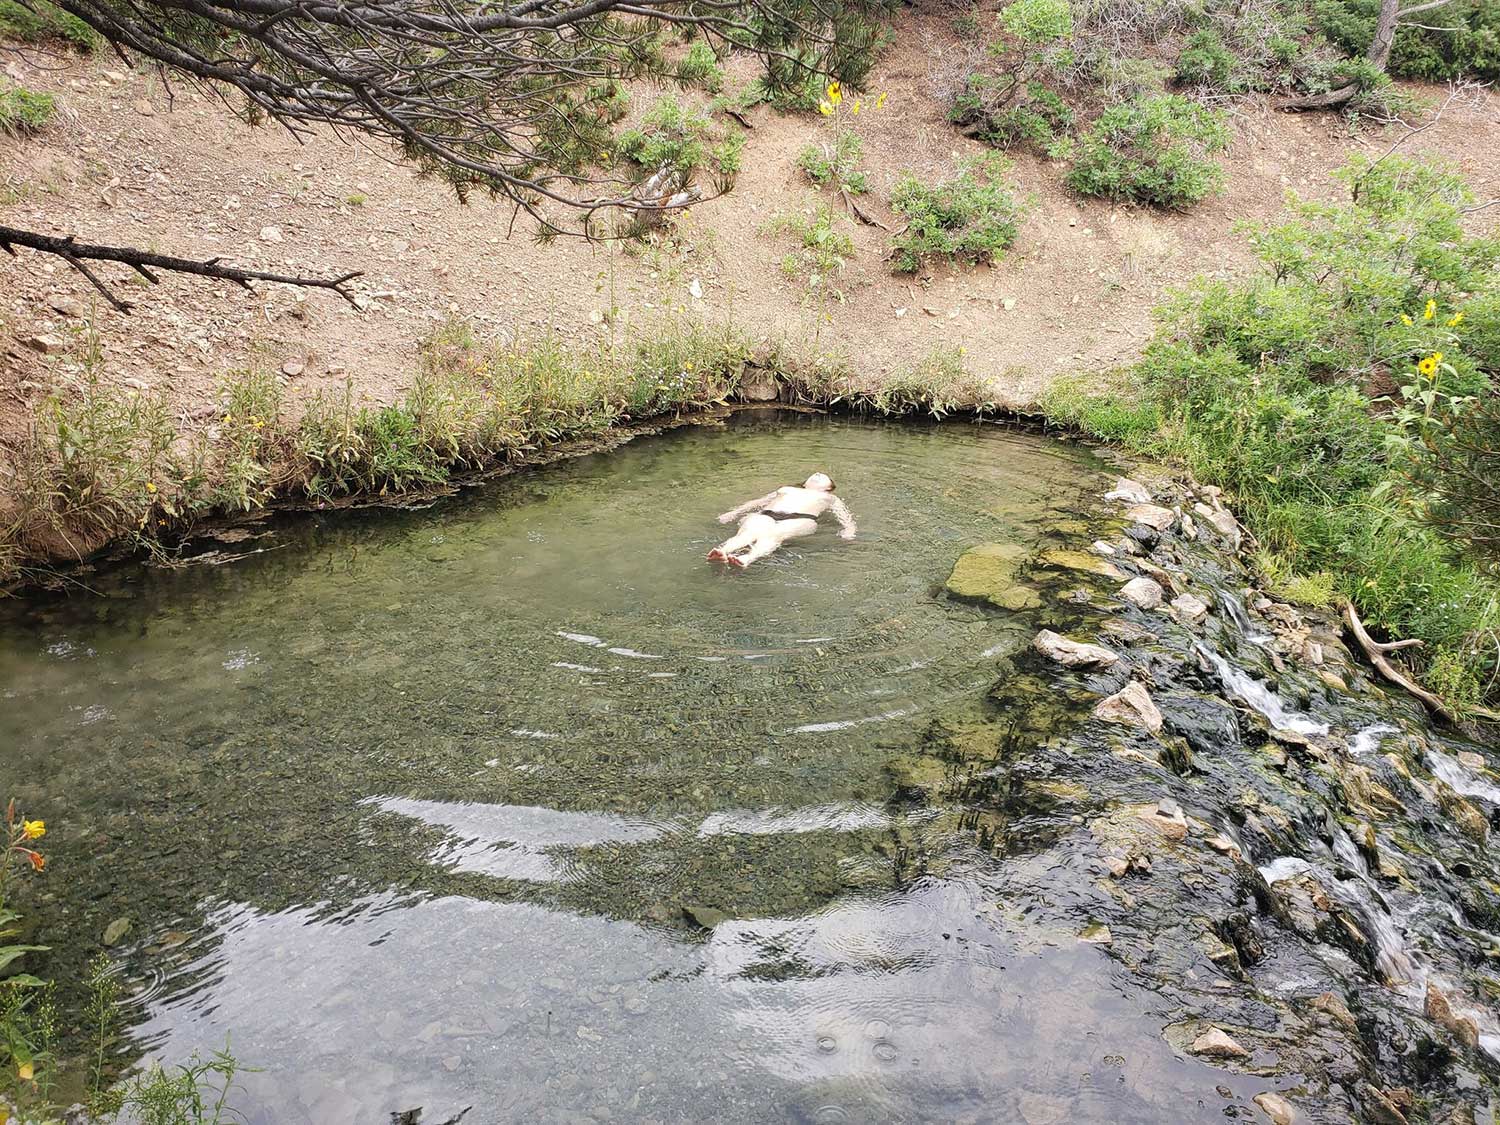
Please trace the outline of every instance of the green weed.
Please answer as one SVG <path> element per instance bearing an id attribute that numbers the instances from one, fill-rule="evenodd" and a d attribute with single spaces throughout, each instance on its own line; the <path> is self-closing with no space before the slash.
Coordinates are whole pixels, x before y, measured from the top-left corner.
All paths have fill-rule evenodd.
<path id="1" fill-rule="evenodd" d="M 1211 156 L 1227 147 L 1229 135 L 1223 115 L 1175 94 L 1137 98 L 1106 110 L 1083 136 L 1067 183 L 1081 194 L 1133 200 L 1164 208 L 1185 209 L 1221 188 L 1225 171 Z"/>
<path id="2" fill-rule="evenodd" d="M 15 134 L 39 132 L 52 118 L 56 108 L 53 96 L 43 93 L 36 93 L 19 86 L 11 86 L 0 91 L 0 132 Z"/>
<path id="3" fill-rule="evenodd" d="M 907 222 L 907 229 L 893 239 L 893 264 L 898 272 L 917 272 L 930 258 L 987 263 L 999 260 L 1016 239 L 1023 210 L 1002 179 L 1009 165 L 995 153 L 962 163 L 956 177 L 934 185 L 925 184 L 910 172 L 903 174 L 891 196 L 891 207 Z"/>

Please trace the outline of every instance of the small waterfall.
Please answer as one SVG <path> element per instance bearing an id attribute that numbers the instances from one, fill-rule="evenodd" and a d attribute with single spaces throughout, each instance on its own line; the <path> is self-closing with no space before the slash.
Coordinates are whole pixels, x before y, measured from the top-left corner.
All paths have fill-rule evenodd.
<path id="1" fill-rule="evenodd" d="M 1255 627 L 1242 600 L 1234 593 L 1226 589 L 1218 589 L 1217 599 L 1224 616 L 1230 620 L 1242 636 L 1256 644 L 1261 644 L 1270 639 L 1270 634 Z"/>
<path id="2" fill-rule="evenodd" d="M 1381 723 L 1360 730 L 1354 734 L 1349 743 L 1348 753 L 1354 757 L 1359 757 L 1378 749 L 1384 735 L 1398 732 L 1399 728 L 1393 725 Z"/>
<path id="3" fill-rule="evenodd" d="M 1445 782 L 1456 792 L 1463 796 L 1476 797 L 1500 806 L 1500 788 L 1472 772 L 1456 759 L 1441 751 L 1429 748 L 1427 757 L 1434 776 Z"/>
<path id="4" fill-rule="evenodd" d="M 1316 722 L 1304 713 L 1289 709 L 1277 694 L 1264 683 L 1234 665 L 1212 649 L 1199 645 L 1197 650 L 1206 657 L 1218 673 L 1227 691 L 1232 692 L 1267 719 L 1275 729 L 1288 730 L 1307 735 L 1328 735 L 1329 724 Z"/>

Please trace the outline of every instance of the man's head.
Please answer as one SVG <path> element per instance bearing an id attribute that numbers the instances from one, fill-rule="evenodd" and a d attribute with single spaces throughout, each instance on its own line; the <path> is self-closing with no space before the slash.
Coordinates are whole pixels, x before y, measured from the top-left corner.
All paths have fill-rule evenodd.
<path id="1" fill-rule="evenodd" d="M 804 483 L 804 487 L 811 490 L 816 490 L 832 492 L 836 489 L 834 483 L 825 473 L 819 472 L 810 476 Z"/>

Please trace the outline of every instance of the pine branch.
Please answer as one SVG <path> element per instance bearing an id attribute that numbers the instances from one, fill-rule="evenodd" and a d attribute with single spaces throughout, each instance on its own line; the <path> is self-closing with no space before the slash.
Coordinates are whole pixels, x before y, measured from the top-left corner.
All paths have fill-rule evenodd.
<path id="1" fill-rule="evenodd" d="M 186 259 L 132 248 L 78 243 L 73 236 L 60 237 L 0 226 L 0 247 L 15 257 L 15 247 L 20 246 L 60 257 L 85 277 L 117 311 L 129 314 L 132 304 L 118 297 L 88 266 L 88 262 L 111 261 L 128 265 L 153 285 L 160 282 L 152 269 L 231 281 L 248 290 L 252 281 L 263 281 L 332 291 L 354 305 L 354 296 L 346 287 L 348 282 L 363 275 L 363 271 L 354 271 L 332 278 L 321 278 L 287 275 L 223 264 L 219 258 L 204 260 Z"/>

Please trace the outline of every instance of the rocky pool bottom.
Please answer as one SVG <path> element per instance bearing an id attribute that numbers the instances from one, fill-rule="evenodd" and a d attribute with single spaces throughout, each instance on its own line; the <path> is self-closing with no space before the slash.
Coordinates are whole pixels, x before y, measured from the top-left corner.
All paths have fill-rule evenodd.
<path id="1" fill-rule="evenodd" d="M 1414 701 L 1384 691 L 1327 620 L 1258 595 L 1237 552 L 1239 531 L 1216 497 L 1167 480 L 1121 481 L 1087 450 L 994 427 L 909 427 L 766 415 L 658 439 L 509 481 L 425 511 L 270 524 L 224 543 L 194 568 L 101 578 L 99 599 L 27 605 L 0 646 L 0 777 L 54 825 L 54 864 L 30 910 L 61 934 L 47 970 L 72 974 L 106 938 L 137 1003 L 131 1050 L 169 1060 L 230 1043 L 249 1066 L 239 1103 L 251 1122 L 375 1122 L 419 1104 L 433 1123 L 474 1105 L 468 1121 L 1491 1121 L 1500 1046 L 1500 887 L 1486 842 L 1500 798 L 1490 752 L 1431 726 Z M 852 546 L 823 534 L 741 575 L 711 570 L 700 555 L 721 532 L 704 517 L 780 481 L 790 464 L 832 468 L 863 529 Z"/>

